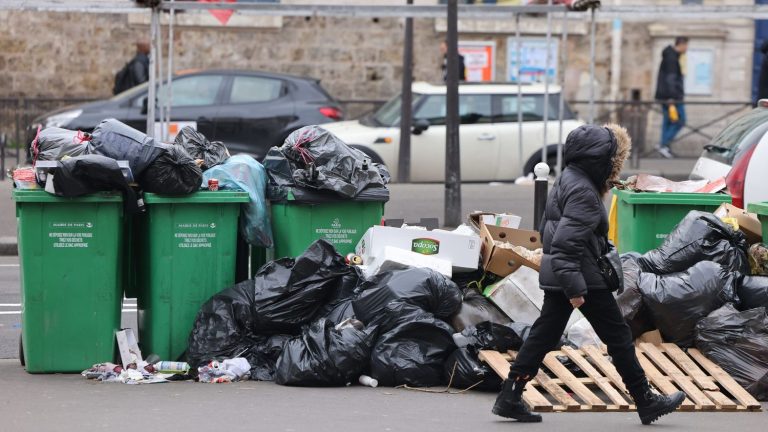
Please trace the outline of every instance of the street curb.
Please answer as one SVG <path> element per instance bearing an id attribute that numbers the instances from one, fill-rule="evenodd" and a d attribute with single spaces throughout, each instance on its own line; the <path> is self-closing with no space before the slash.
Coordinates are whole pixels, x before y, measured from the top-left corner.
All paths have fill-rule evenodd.
<path id="1" fill-rule="evenodd" d="M 14 256 L 18 255 L 18 250 L 17 239 L 14 237 L 0 237 L 0 256 Z"/>

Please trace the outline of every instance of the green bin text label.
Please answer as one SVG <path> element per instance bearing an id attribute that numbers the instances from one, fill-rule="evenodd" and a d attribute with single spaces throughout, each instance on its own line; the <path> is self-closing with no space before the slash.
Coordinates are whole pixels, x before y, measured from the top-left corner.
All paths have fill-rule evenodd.
<path id="1" fill-rule="evenodd" d="M 176 247 L 185 249 L 212 248 L 216 237 L 216 224 L 212 222 L 208 223 L 180 223 L 176 225 L 177 231 L 174 235 L 178 242 Z"/>
<path id="2" fill-rule="evenodd" d="M 344 228 L 339 218 L 336 218 L 330 221 L 329 228 L 316 228 L 315 233 L 316 237 L 325 239 L 330 243 L 336 245 L 351 245 L 357 237 L 358 230 L 355 228 Z"/>
<path id="3" fill-rule="evenodd" d="M 412 246 L 411 250 L 414 252 L 425 255 L 434 255 L 439 253 L 439 248 L 440 242 L 437 240 L 426 238 L 417 238 L 412 241 Z"/>
<path id="4" fill-rule="evenodd" d="M 49 240 L 51 239 L 53 248 L 88 248 L 90 241 L 94 238 L 93 229 L 93 222 L 53 222 L 48 233 Z"/>

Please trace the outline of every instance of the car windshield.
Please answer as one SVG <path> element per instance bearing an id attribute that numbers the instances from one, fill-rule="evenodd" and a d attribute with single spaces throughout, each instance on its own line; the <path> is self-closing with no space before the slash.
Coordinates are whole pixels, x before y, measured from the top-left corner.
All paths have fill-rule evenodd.
<path id="1" fill-rule="evenodd" d="M 762 108 L 756 108 L 745 115 L 741 117 L 724 129 L 711 141 L 711 145 L 717 147 L 724 149 L 733 150 L 734 146 L 742 142 L 744 137 L 756 127 L 764 122 L 768 121 L 768 109 Z"/>
<path id="2" fill-rule="evenodd" d="M 376 126 L 385 127 L 392 127 L 399 124 L 401 112 L 401 95 L 399 93 L 391 99 L 375 112 L 371 117 L 376 124 Z M 413 93 L 412 100 L 412 105 L 415 107 L 421 96 L 421 94 Z"/>

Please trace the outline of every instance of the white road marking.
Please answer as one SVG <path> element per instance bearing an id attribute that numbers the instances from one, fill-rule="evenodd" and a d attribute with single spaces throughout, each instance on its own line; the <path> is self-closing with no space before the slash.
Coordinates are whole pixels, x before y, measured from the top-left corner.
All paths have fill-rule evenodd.
<path id="1" fill-rule="evenodd" d="M 19 267 L 19 264 L 0 264 L 0 267 Z"/>
<path id="2" fill-rule="evenodd" d="M 0 315 L 20 315 L 22 311 L 0 311 Z M 122 309 L 121 312 L 126 313 L 138 312 L 137 311 L 137 309 Z"/>
<path id="3" fill-rule="evenodd" d="M 9 304 L 0 303 L 0 307 L 21 307 L 21 304 L 15 304 L 7 303 Z"/>

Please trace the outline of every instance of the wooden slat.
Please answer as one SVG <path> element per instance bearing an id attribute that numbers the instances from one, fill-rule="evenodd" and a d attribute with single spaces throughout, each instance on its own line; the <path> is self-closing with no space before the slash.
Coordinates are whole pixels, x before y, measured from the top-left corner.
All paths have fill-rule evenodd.
<path id="1" fill-rule="evenodd" d="M 686 374 L 690 376 L 701 389 L 716 392 L 720 390 L 712 378 L 704 373 L 686 353 L 676 345 L 671 343 L 665 343 L 661 345 L 662 349 Z"/>
<path id="2" fill-rule="evenodd" d="M 738 407 L 738 403 L 734 402 L 729 398 L 719 391 L 704 390 L 704 392 L 711 400 L 715 402 L 717 409 L 724 410 L 736 410 Z"/>
<path id="3" fill-rule="evenodd" d="M 730 375 L 717 365 L 708 359 L 696 349 L 689 349 L 688 354 L 724 388 L 743 406 L 750 410 L 760 410 L 761 406 L 759 402 L 734 380 Z"/>
<path id="4" fill-rule="evenodd" d="M 636 346 L 636 355 L 641 366 L 644 370 L 648 379 L 662 393 L 666 395 L 670 395 L 677 392 L 678 390 L 667 377 L 660 373 L 652 363 L 645 356 L 640 348 Z M 679 409 L 686 411 L 690 411 L 695 409 L 695 404 L 686 398 Z"/>
<path id="5" fill-rule="evenodd" d="M 563 405 L 566 411 L 577 411 L 581 409 L 581 404 L 574 399 L 561 387 L 550 378 L 543 372 L 539 371 L 535 379 L 547 392 Z"/>
<path id="6" fill-rule="evenodd" d="M 553 411 L 555 407 L 529 382 L 523 394 L 523 399 L 532 411 L 546 412 Z M 509 362 L 503 357 L 501 353 L 494 351 L 480 351 L 478 357 L 482 361 L 486 363 L 504 380 L 508 377 L 511 366 Z"/>
<path id="7" fill-rule="evenodd" d="M 628 394 L 628 391 L 622 380 L 620 375 L 611 362 L 606 359 L 601 349 L 591 345 L 584 345 L 581 349 L 603 373 L 607 377 L 624 393 Z"/>
<path id="8" fill-rule="evenodd" d="M 597 411 L 602 410 L 606 410 L 606 404 L 589 389 L 583 384 L 564 366 L 560 363 L 555 354 L 550 352 L 546 355 L 543 364 L 560 379 L 577 395 L 588 405 L 590 409 Z"/>
<path id="9" fill-rule="evenodd" d="M 695 404 L 706 410 L 716 410 L 715 404 L 692 382 L 691 378 L 686 375 L 682 372 L 654 345 L 650 343 L 640 343 L 641 350 L 669 377 L 693 400 Z"/>
<path id="10" fill-rule="evenodd" d="M 574 362 L 585 374 L 589 376 L 600 389 L 610 398 L 613 403 L 617 405 L 619 409 L 627 409 L 631 406 L 621 395 L 611 383 L 610 379 L 602 375 L 583 357 L 581 352 L 568 347 L 563 347 L 563 353 Z"/>

